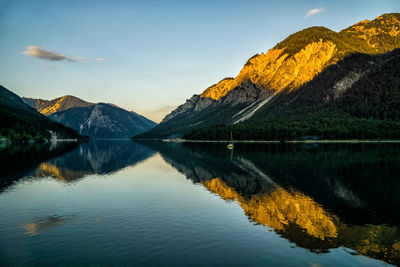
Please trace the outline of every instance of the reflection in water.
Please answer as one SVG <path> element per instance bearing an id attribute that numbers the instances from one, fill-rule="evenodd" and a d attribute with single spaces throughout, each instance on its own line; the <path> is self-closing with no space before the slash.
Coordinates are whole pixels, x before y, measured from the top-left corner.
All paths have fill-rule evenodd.
<path id="1" fill-rule="evenodd" d="M 110 141 L 106 140 L 98 140 L 80 145 L 79 148 L 71 152 L 50 160 L 39 165 L 35 173 L 35 177 L 41 177 L 50 176 L 66 182 L 80 179 L 87 175 L 94 174 L 105 175 L 118 171 L 128 166 L 132 166 L 146 159 L 155 153 L 153 150 L 132 141 L 128 140 Z"/>
<path id="2" fill-rule="evenodd" d="M 367 256 L 400 265 L 400 238 L 398 213 L 400 186 L 397 175 L 399 171 L 400 147 L 381 145 L 360 146 L 354 145 L 327 145 L 309 148 L 298 145 L 271 145 L 267 146 L 257 145 L 238 145 L 234 157 L 225 150 L 223 145 L 209 144 L 194 145 L 190 144 L 169 144 L 152 142 L 147 145 L 159 150 L 166 161 L 196 183 L 200 182 L 210 191 L 218 195 L 224 200 L 237 202 L 251 221 L 272 228 L 279 234 L 300 246 L 317 253 L 328 252 L 330 248 L 347 247 Z"/>
<path id="3" fill-rule="evenodd" d="M 0 192 L 6 187 L 12 184 L 16 181 L 24 177 L 32 176 L 34 171 L 42 162 L 64 154 L 77 148 L 78 144 L 75 142 L 61 142 L 57 145 L 51 144 L 11 144 L 0 148 L 0 168 L 1 172 L 0 181 Z"/>
<path id="4" fill-rule="evenodd" d="M 243 209 L 248 217 L 253 221 L 278 230 L 283 231 L 291 225 L 295 225 L 305 230 L 308 235 L 324 240 L 328 238 L 338 237 L 337 228 L 334 223 L 333 220 L 325 210 L 311 198 L 304 195 L 298 192 L 289 192 L 279 186 L 275 189 L 261 195 L 254 195 L 248 200 L 245 199 L 219 179 L 217 178 L 211 180 L 207 180 L 202 182 L 205 187 L 212 192 L 217 194 L 226 200 L 229 199 L 236 200 Z"/>
<path id="5" fill-rule="evenodd" d="M 25 233 L 33 236 L 37 235 L 42 231 L 53 227 L 62 225 L 68 220 L 72 219 L 72 217 L 66 217 L 55 215 L 52 216 L 50 216 L 43 218 L 38 219 L 31 223 L 27 224 L 22 228 L 26 230 L 26 232 Z"/>
<path id="6" fill-rule="evenodd" d="M 2 177 L 5 186 L 25 176 L 44 177 L 50 176 L 65 182 L 77 180 L 91 174 L 95 174 L 104 175 L 116 172 L 128 166 L 134 165 L 146 159 L 155 153 L 153 150 L 129 140 L 110 141 L 104 140 L 98 140 L 78 145 L 75 143 L 61 143 L 56 150 L 53 145 L 28 147 L 24 146 L 12 146 L 8 150 L 2 151 L 1 156 L 2 175 L 7 176 L 7 180 Z"/>
<path id="7" fill-rule="evenodd" d="M 3 148 L 0 158 L 2 188 L 0 206 L 14 216 L 0 218 L 0 244 L 15 244 L 19 237 L 16 233 L 13 239 L 8 237 L 14 224 L 20 230 L 22 221 L 25 234 L 40 237 L 23 239 L 21 247 L 28 242 L 32 242 L 26 253 L 26 262 L 30 262 L 30 251 L 45 245 L 53 249 L 53 242 L 59 243 L 65 239 L 65 247 L 80 246 L 75 252 L 81 257 L 97 255 L 98 244 L 107 244 L 105 252 L 116 257 L 122 256 L 127 261 L 131 259 L 132 251 L 136 251 L 135 257 L 153 257 L 155 252 L 164 251 L 163 257 L 183 257 L 182 247 L 174 246 L 193 241 L 186 252 L 194 251 L 200 255 L 221 256 L 212 254 L 207 248 L 220 245 L 225 254 L 233 239 L 217 238 L 219 242 L 209 245 L 211 236 L 223 234 L 228 224 L 241 230 L 240 242 L 248 238 L 245 249 L 260 250 L 259 244 L 280 242 L 273 238 L 261 241 L 242 229 L 250 226 L 236 225 L 237 216 L 213 207 L 222 203 L 215 197 L 211 205 L 203 197 L 209 198 L 208 191 L 226 201 L 239 205 L 251 223 L 267 227 L 297 246 L 319 254 L 331 252 L 333 248 L 345 247 L 351 249 L 350 253 L 356 253 L 395 264 L 400 265 L 400 178 L 400 146 L 395 144 L 344 145 L 330 144 L 309 146 L 277 144 L 235 144 L 235 151 L 227 151 L 225 144 L 182 144 L 161 142 L 93 141 L 79 146 L 71 145 L 53 150 L 49 148 L 32 146 Z M 128 166 L 133 166 L 148 158 L 156 152 L 170 165 L 199 186 L 194 187 L 182 179 L 163 162 L 160 170 L 155 165 L 144 164 L 117 174 L 121 170 Z M 43 231 L 64 224 L 74 217 L 55 215 L 41 217 L 45 214 L 72 214 L 84 218 L 91 214 L 99 224 L 97 229 L 89 219 L 78 226 L 58 227 L 56 231 Z M 202 193 L 190 198 L 196 202 L 190 212 L 185 212 L 187 202 L 181 201 L 187 192 L 196 189 Z M 12 182 L 25 176 L 31 182 L 18 184 L 5 190 Z M 213 214 L 218 211 L 228 215 L 229 220 L 217 221 Z M 205 221 L 225 228 L 204 228 Z M 87 232 L 86 243 L 81 240 L 80 231 Z M 98 179 L 98 175 L 107 175 L 116 179 Z M 64 186 L 64 182 L 76 181 L 76 186 Z M 93 174 L 85 183 L 79 183 L 80 179 Z M 278 246 L 273 252 L 279 255 L 283 249 Z M 41 177 L 52 177 L 63 182 L 56 182 Z M 204 203 L 209 204 L 210 209 L 202 209 Z M 135 242 L 144 239 L 146 246 Z M 10 251 L 10 258 L 14 257 L 14 251 Z M 191 239 L 185 237 L 192 232 Z M 196 243 L 204 235 L 202 242 Z"/>

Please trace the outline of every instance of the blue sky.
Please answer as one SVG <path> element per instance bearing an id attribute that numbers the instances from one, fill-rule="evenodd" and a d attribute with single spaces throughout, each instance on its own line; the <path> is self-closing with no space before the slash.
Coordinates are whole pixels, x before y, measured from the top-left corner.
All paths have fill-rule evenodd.
<path id="1" fill-rule="evenodd" d="M 117 1 L 56 1 L 12 1 L 0 0 L 0 84 L 22 96 L 50 99 L 68 94 L 74 95 L 88 101 L 114 103 L 124 108 L 138 112 L 158 122 L 174 107 L 225 77 L 236 76 L 248 58 L 257 53 L 265 52 L 292 33 L 311 26 L 323 26 L 338 31 L 364 19 L 372 19 L 384 13 L 400 12 L 400 0 L 328 1 L 250 1 L 206 1 Z M 31 56 L 40 51 L 50 51 L 59 56 L 57 61 Z"/>

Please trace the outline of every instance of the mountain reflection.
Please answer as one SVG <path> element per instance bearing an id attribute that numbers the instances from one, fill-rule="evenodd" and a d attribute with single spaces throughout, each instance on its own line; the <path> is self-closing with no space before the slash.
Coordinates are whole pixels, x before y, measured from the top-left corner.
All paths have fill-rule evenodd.
<path id="1" fill-rule="evenodd" d="M 72 151 L 61 156 L 42 163 L 36 169 L 34 176 L 41 177 L 51 176 L 65 182 L 73 181 L 84 177 L 88 175 L 95 174 L 102 175 L 114 173 L 128 166 L 132 166 L 146 159 L 155 153 L 153 150 L 129 140 L 107 141 L 109 140 L 99 140 L 79 145 L 78 149 Z"/>
<path id="2" fill-rule="evenodd" d="M 43 218 L 38 219 L 31 223 L 24 225 L 23 229 L 27 231 L 25 233 L 33 236 L 37 235 L 42 231 L 56 226 L 60 226 L 64 224 L 69 220 L 70 220 L 74 217 L 66 217 L 54 215 Z"/>
<path id="3" fill-rule="evenodd" d="M 217 194 L 226 200 L 229 199 L 237 201 L 243 209 L 248 217 L 253 221 L 276 230 L 283 231 L 291 225 L 297 226 L 304 230 L 310 236 L 324 240 L 328 238 L 333 238 L 338 236 L 338 230 L 331 216 L 317 203 L 313 199 L 295 191 L 289 192 L 281 187 L 279 187 L 267 193 L 260 195 L 254 195 L 248 200 L 239 195 L 235 190 L 231 188 L 224 182 L 217 178 L 201 182 L 205 187 L 212 192 Z"/>
<path id="4" fill-rule="evenodd" d="M 56 144 L 10 144 L 0 147 L 0 191 L 9 186 L 19 179 L 30 176 L 41 163 L 52 158 L 58 157 L 77 148 L 78 144 L 74 142 L 60 142 Z"/>
<path id="5" fill-rule="evenodd" d="M 129 140 L 97 140 L 86 143 L 80 144 L 72 142 L 64 142 L 58 143 L 57 148 L 50 144 L 34 145 L 11 145 L 0 150 L 0 164 L 1 170 L 0 185 L 0 189 L 7 187 L 23 177 L 52 177 L 60 180 L 66 182 L 77 180 L 91 174 L 104 175 L 116 172 L 128 166 L 134 165 L 146 159 L 156 153 L 152 149 Z"/>
<path id="6" fill-rule="evenodd" d="M 272 144 L 268 145 L 235 145 L 235 152 L 228 152 L 224 144 L 177 144 L 149 142 L 145 144 L 160 151 L 164 159 L 193 182 L 203 184 L 205 188 L 225 200 L 238 203 L 251 222 L 272 228 L 279 234 L 297 245 L 318 253 L 329 252 L 330 248 L 347 247 L 361 254 L 395 264 L 400 264 L 400 236 L 399 227 L 400 187 L 398 176 L 400 169 L 400 147 L 396 145 L 327 145 L 313 146 Z"/>

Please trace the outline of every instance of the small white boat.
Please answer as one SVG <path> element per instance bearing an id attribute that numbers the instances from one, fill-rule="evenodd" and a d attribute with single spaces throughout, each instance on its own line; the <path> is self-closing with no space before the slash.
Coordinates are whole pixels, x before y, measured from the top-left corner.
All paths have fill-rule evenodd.
<path id="1" fill-rule="evenodd" d="M 227 146 L 228 149 L 233 150 L 234 148 L 233 140 L 232 133 L 231 131 L 230 136 L 230 140 Z"/>

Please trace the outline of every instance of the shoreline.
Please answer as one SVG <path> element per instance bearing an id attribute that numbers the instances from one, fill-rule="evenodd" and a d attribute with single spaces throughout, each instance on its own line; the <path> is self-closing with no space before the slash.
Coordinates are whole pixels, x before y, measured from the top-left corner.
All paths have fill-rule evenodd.
<path id="1" fill-rule="evenodd" d="M 354 144 L 359 143 L 400 143 L 400 140 L 367 140 L 349 139 L 344 140 L 289 140 L 285 141 L 271 140 L 242 140 L 232 141 L 232 143 L 287 143 L 350 143 Z M 231 141 L 225 140 L 196 140 L 174 139 L 147 139 L 147 141 L 161 141 L 165 142 L 184 143 L 228 143 Z"/>

